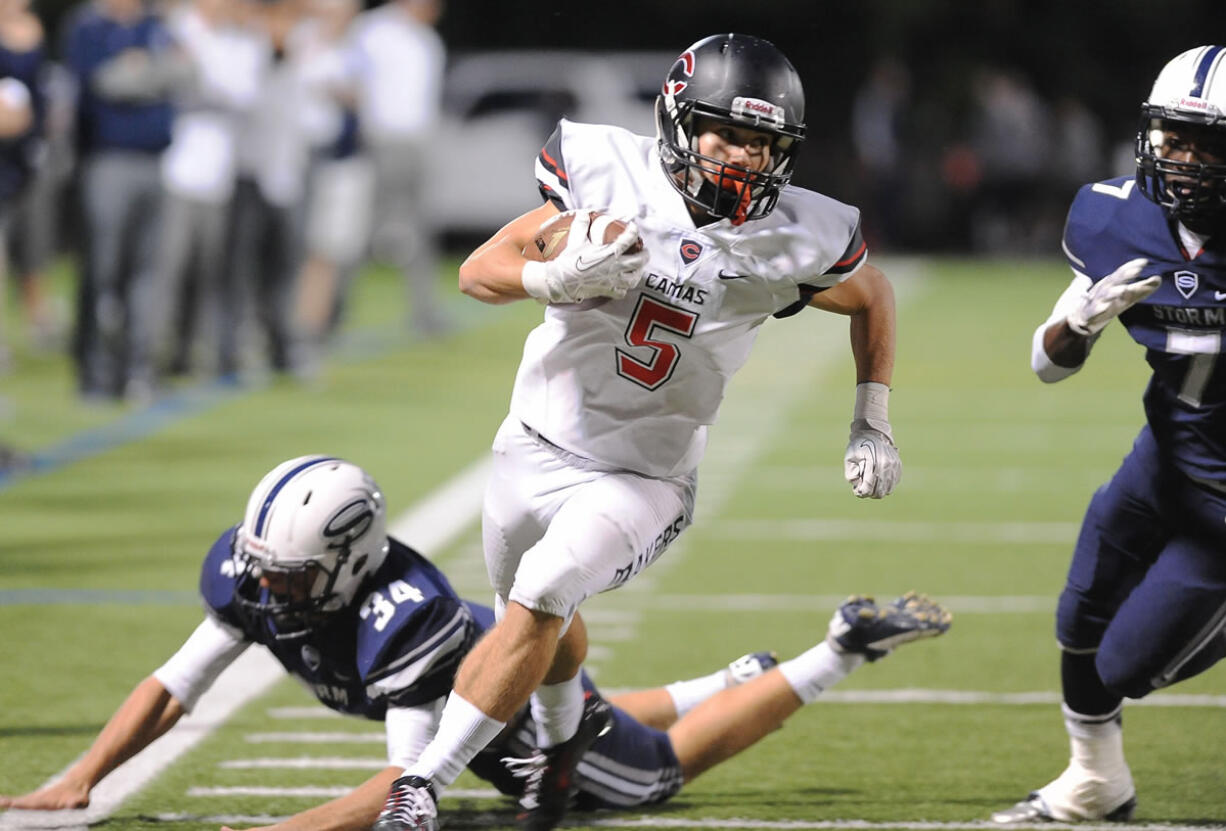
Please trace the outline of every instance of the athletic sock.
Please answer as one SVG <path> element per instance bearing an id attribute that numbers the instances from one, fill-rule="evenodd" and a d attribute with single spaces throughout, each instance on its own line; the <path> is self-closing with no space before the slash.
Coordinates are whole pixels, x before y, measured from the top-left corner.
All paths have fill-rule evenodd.
<path id="1" fill-rule="evenodd" d="M 454 781 L 473 758 L 493 740 L 504 727 L 505 723 L 495 720 L 453 691 L 449 696 L 440 718 L 439 726 L 434 738 L 423 751 L 417 761 L 406 769 L 406 775 L 418 775 L 433 782 L 437 796 Z"/>
<path id="2" fill-rule="evenodd" d="M 1122 704 L 1112 712 L 1102 715 L 1088 716 L 1075 712 L 1064 704 L 1063 710 L 1066 729 L 1070 740 L 1071 760 L 1087 771 L 1110 778 L 1127 769 L 1122 742 Z"/>
<path id="3" fill-rule="evenodd" d="M 707 699 L 731 686 L 729 673 L 726 668 L 699 678 L 677 681 L 663 687 L 672 699 L 678 718 L 683 716 Z"/>
<path id="4" fill-rule="evenodd" d="M 835 685 L 866 661 L 864 655 L 853 653 L 838 653 L 823 641 L 795 658 L 781 663 L 778 667 L 793 689 L 804 704 L 811 703 L 825 690 Z"/>
<path id="5" fill-rule="evenodd" d="M 550 747 L 568 740 L 577 733 L 582 716 L 584 704 L 584 691 L 579 673 L 571 679 L 557 684 L 539 686 L 532 696 L 530 706 L 532 716 L 536 724 L 537 747 Z"/>

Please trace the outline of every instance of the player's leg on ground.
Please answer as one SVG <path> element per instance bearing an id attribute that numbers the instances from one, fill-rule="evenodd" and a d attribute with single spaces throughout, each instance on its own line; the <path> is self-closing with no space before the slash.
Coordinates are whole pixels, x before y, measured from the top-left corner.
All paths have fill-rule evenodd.
<path id="1" fill-rule="evenodd" d="M 610 702 L 631 715 L 642 724 L 661 730 L 667 730 L 679 719 L 707 699 L 730 687 L 744 683 L 763 674 L 778 664 L 777 655 L 769 650 L 745 654 L 718 671 L 708 675 L 674 682 L 665 686 L 623 693 L 610 698 Z"/>
<path id="2" fill-rule="evenodd" d="M 883 607 L 868 598 L 855 595 L 834 612 L 824 639 L 809 650 L 754 679 L 713 696 L 682 718 L 668 732 L 687 781 L 742 751 L 780 727 L 787 718 L 865 663 L 883 657 L 899 645 L 947 632 L 952 618 L 947 610 L 926 598 L 910 593 Z"/>

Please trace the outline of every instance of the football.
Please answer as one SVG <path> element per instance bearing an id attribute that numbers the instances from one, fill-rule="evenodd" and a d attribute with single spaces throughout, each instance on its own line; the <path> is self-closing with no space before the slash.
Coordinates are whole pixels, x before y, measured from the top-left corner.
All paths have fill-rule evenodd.
<path id="1" fill-rule="evenodd" d="M 548 261 L 554 259 L 565 246 L 566 242 L 575 213 L 567 211 L 552 217 L 541 225 L 530 244 L 524 248 L 522 253 L 525 258 L 536 261 Z M 612 243 L 626 227 L 626 223 L 598 211 L 589 211 L 592 222 L 589 232 L 589 240 L 594 233 L 602 233 L 600 243 Z M 642 240 L 637 238 L 627 251 L 635 253 L 642 249 Z"/>

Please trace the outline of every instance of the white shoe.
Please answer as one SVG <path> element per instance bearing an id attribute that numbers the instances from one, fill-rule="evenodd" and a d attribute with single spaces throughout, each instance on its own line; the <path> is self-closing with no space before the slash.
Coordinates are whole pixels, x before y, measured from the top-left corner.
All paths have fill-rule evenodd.
<path id="1" fill-rule="evenodd" d="M 1135 788 L 1129 771 L 1126 765 L 1109 778 L 1093 774 L 1073 761 L 1058 778 L 1008 809 L 992 813 L 992 822 L 1005 825 L 1046 821 L 1069 821 L 1090 820 L 1127 821 L 1131 819 L 1136 806 Z"/>

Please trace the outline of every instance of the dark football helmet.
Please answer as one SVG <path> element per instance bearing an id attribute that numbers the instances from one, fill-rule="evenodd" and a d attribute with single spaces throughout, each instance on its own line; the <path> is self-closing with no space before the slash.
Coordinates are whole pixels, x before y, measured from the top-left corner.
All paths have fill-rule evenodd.
<path id="1" fill-rule="evenodd" d="M 1208 233 L 1226 230 L 1226 46 L 1201 46 L 1182 53 L 1166 64 L 1158 76 L 1149 97 L 1143 105 L 1136 141 L 1137 183 L 1144 195 L 1161 206 L 1171 218 L 1177 219 L 1195 232 Z"/>
<path id="2" fill-rule="evenodd" d="M 359 466 L 328 456 L 305 456 L 286 461 L 266 474 L 250 495 L 242 525 L 236 530 L 235 559 L 241 566 L 233 596 L 239 611 L 265 628 L 276 639 L 296 638 L 310 633 L 326 616 L 349 606 L 364 583 L 383 564 L 389 548 L 384 497 L 374 480 Z"/>
<path id="3" fill-rule="evenodd" d="M 730 219 L 734 224 L 767 216 L 776 205 L 781 189 L 791 180 L 793 155 L 804 138 L 804 95 L 800 77 L 790 62 L 771 42 L 743 34 L 720 34 L 702 39 L 683 52 L 670 68 L 656 103 L 656 113 L 659 153 L 667 176 L 686 201 L 714 217 Z M 767 133 L 771 137 L 770 160 L 763 171 L 754 171 L 698 153 L 696 119 L 700 117 Z"/>

